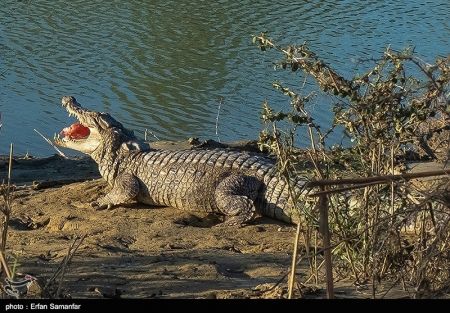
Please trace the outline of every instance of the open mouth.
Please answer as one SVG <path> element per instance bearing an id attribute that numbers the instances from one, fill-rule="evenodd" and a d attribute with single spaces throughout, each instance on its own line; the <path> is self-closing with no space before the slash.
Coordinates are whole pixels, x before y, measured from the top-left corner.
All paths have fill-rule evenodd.
<path id="1" fill-rule="evenodd" d="M 91 130 L 86 126 L 85 121 L 83 114 L 90 114 L 86 110 L 82 108 L 80 104 L 78 104 L 75 98 L 71 96 L 63 96 L 62 99 L 62 105 L 68 112 L 69 116 L 74 117 L 78 120 L 69 126 L 64 128 L 59 134 L 55 134 L 54 140 L 59 143 L 63 143 L 71 141 L 82 141 L 88 138 L 91 134 Z"/>
<path id="2" fill-rule="evenodd" d="M 65 141 L 70 140 L 81 140 L 86 139 L 89 137 L 90 133 L 90 129 L 87 127 L 78 122 L 76 122 L 68 127 L 64 128 L 59 134 L 57 139 Z"/>
<path id="3" fill-rule="evenodd" d="M 90 133 L 90 132 L 89 128 L 84 126 L 80 123 L 75 123 L 70 126 L 63 129 L 60 133 L 61 136 L 64 136 L 64 138 L 68 137 L 70 139 L 84 139 L 88 137 Z"/>

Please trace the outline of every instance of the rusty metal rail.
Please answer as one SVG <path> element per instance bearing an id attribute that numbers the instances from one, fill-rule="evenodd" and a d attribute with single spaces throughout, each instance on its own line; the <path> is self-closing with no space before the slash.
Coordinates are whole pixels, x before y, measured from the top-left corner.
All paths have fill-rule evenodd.
<path id="1" fill-rule="evenodd" d="M 331 245 L 331 237 L 329 229 L 328 212 L 328 194 L 337 193 L 354 189 L 364 188 L 368 186 L 380 184 L 389 184 L 398 181 L 406 181 L 419 178 L 440 176 L 445 175 L 450 175 L 450 169 L 445 169 L 443 170 L 430 171 L 415 173 L 410 173 L 395 175 L 376 176 L 363 178 L 355 178 L 332 180 L 318 180 L 307 183 L 307 187 L 320 187 L 320 191 L 307 195 L 310 197 L 319 197 L 318 207 L 320 216 L 319 219 L 319 231 L 323 238 L 325 265 L 327 284 L 327 298 L 330 299 L 334 298 L 334 286 L 332 266 Z M 341 186 L 343 185 L 355 185 L 347 187 L 331 189 L 326 189 L 326 187 L 335 186 Z"/>

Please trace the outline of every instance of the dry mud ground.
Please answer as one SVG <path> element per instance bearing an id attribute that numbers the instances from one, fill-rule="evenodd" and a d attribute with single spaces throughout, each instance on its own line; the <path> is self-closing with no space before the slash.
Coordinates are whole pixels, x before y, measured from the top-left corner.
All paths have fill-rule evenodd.
<path id="1" fill-rule="evenodd" d="M 275 298 L 286 297 L 286 278 L 278 287 L 270 289 L 289 271 L 295 227 L 266 218 L 258 218 L 253 225 L 242 228 L 223 228 L 211 227 L 220 221 L 218 217 L 161 207 L 152 207 L 136 204 L 111 210 L 96 211 L 89 204 L 109 189 L 105 182 L 100 178 L 94 163 L 87 158 L 66 160 L 56 156 L 50 158 L 34 160 L 15 160 L 13 168 L 13 181 L 19 188 L 15 193 L 7 243 L 7 255 L 10 266 L 15 262 L 12 256 L 16 256 L 17 272 L 33 275 L 44 280 L 49 278 L 55 272 L 76 236 L 87 236 L 75 254 L 63 280 L 63 295 L 74 298 L 97 298 L 110 297 L 133 298 Z M 349 282 L 336 282 L 336 296 L 342 298 L 368 298 L 372 295 L 367 285 L 358 289 Z M 34 190 L 30 185 L 32 181 L 59 181 L 63 179 L 81 179 L 86 181 Z M 325 298 L 325 289 L 320 288 L 304 290 L 304 297 Z M 385 297 L 404 297 L 405 293 L 393 288 Z M 0 164 L 0 174 L 2 178 L 6 176 L 7 162 L 4 158 Z M 299 271 L 299 279 L 304 281 L 307 264 L 302 262 Z"/>

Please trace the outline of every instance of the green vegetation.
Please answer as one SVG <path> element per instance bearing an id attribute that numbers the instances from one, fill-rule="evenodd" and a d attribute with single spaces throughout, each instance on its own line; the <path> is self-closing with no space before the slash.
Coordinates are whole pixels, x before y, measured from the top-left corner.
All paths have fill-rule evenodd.
<path id="1" fill-rule="evenodd" d="M 280 47 L 269 38 L 265 32 L 252 38 L 261 50 L 277 54 L 276 69 L 299 72 L 297 86 L 304 85 L 307 80 L 314 82 L 318 92 L 327 96 L 334 111 L 333 122 L 326 131 L 316 123 L 310 109 L 310 101 L 316 93 L 304 94 L 303 87 L 293 90 L 276 81 L 272 86 L 287 96 L 290 104 L 286 111 L 275 112 L 267 101 L 263 105 L 262 117 L 267 127 L 260 133 L 259 146 L 277 156 L 282 176 L 289 182 L 292 175 L 302 175 L 315 180 L 369 177 L 398 174 L 406 169 L 408 162 L 416 160 L 432 160 L 443 166 L 449 159 L 450 119 L 449 84 L 450 78 L 449 58 L 439 58 L 431 65 L 416 57 L 412 49 L 397 51 L 387 48 L 380 59 L 367 61 L 372 62 L 371 69 L 362 74 L 346 80 L 309 49 L 307 45 Z M 321 188 L 327 193 L 329 222 L 335 279 L 352 278 L 356 284 L 371 285 L 373 297 L 383 296 L 383 290 L 389 289 L 384 283 L 402 284 L 412 297 L 420 297 L 449 291 L 450 281 L 449 261 L 450 255 L 450 198 L 449 175 L 439 179 L 420 183 L 406 180 L 382 184 L 378 182 L 341 185 Z M 296 203 L 301 221 L 299 231 L 303 234 L 305 250 L 301 255 L 310 261 L 310 277 L 301 283 L 320 283 L 322 275 L 321 248 L 325 245 L 316 240 L 319 227 L 318 207 L 308 212 L 301 203 L 318 198 L 302 197 Z M 341 128 L 353 144 L 348 148 L 326 145 L 329 134 Z M 295 138 L 304 129 L 310 139 L 310 148 L 303 150 L 296 148 Z"/>

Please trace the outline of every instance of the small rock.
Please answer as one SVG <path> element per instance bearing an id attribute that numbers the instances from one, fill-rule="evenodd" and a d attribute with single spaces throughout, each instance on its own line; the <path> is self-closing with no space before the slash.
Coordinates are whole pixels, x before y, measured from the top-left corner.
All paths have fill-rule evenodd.
<path id="1" fill-rule="evenodd" d="M 169 243 L 170 244 L 167 244 L 163 247 L 165 248 L 174 250 L 179 249 L 183 249 L 183 247 L 182 246 Z"/>
<path id="2" fill-rule="evenodd" d="M 49 261 L 57 257 L 58 257 L 58 253 L 49 251 L 48 250 L 46 254 L 41 254 L 37 257 L 41 260 L 45 261 Z"/>
<path id="3" fill-rule="evenodd" d="M 28 230 L 32 229 L 31 224 L 32 226 L 32 220 L 28 217 L 20 217 L 16 218 L 11 218 L 9 222 L 9 226 L 13 229 L 18 230 Z"/>
<path id="4" fill-rule="evenodd" d="M 226 245 L 228 246 L 224 246 L 223 249 L 226 250 L 237 253 L 241 253 L 243 252 L 234 246 L 235 245 L 230 246 Z"/>
<path id="5" fill-rule="evenodd" d="M 136 242 L 136 240 L 135 238 L 126 236 L 127 237 L 120 237 L 115 239 L 119 240 L 117 241 L 127 248 L 129 248 L 129 246 Z"/>
<path id="6" fill-rule="evenodd" d="M 36 298 L 41 298 L 42 294 L 42 288 L 40 284 L 37 280 L 33 280 L 27 287 L 28 288 L 27 293 L 27 297 L 29 298 L 38 299 Z"/>
<path id="7" fill-rule="evenodd" d="M 200 144 L 199 138 L 195 137 L 191 137 L 188 139 L 188 143 L 192 145 L 196 145 Z"/>
<path id="8" fill-rule="evenodd" d="M 93 291 L 105 298 L 120 298 L 121 294 L 122 296 L 122 292 L 121 290 L 117 288 L 107 287 L 95 287 Z"/>
<path id="9" fill-rule="evenodd" d="M 34 229 L 38 229 L 48 225 L 50 221 L 50 219 L 51 218 L 48 217 L 35 221 L 32 222 L 31 227 Z"/>
<path id="10" fill-rule="evenodd" d="M 217 299 L 217 294 L 213 292 L 208 294 L 207 294 L 205 298 L 206 299 Z"/>

